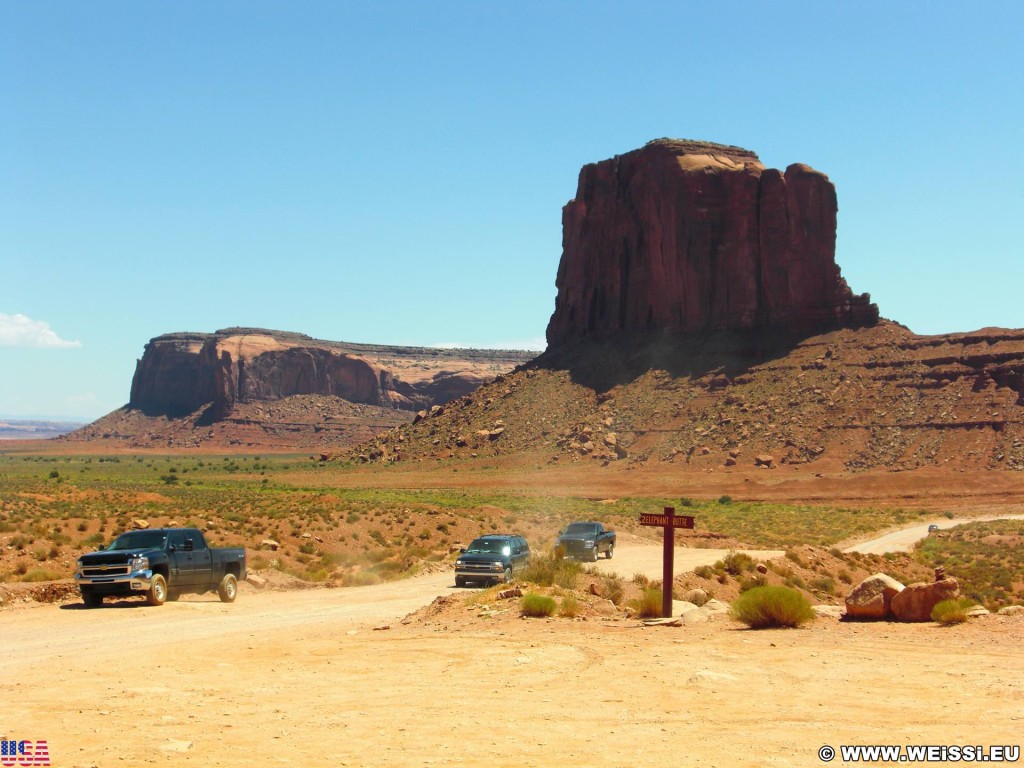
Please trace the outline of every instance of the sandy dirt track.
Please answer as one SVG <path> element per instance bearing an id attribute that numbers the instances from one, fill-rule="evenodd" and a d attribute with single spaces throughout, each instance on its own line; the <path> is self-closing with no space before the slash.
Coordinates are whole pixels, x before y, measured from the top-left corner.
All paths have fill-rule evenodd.
<path id="1" fill-rule="evenodd" d="M 276 593 L 244 592 L 233 606 L 207 596 L 154 608 L 126 602 L 91 612 L 74 605 L 18 608 L 1 612 L 3 700 L 0 735 L 48 742 L 56 766 L 375 766 L 450 765 L 459 766 L 818 765 L 817 748 L 824 744 L 922 743 L 1017 744 L 1024 720 L 1024 683 L 1019 675 L 1024 619 L 993 617 L 946 630 L 931 625 L 853 624 L 821 619 L 806 630 L 750 632 L 727 620 L 686 628 L 641 628 L 636 621 L 481 619 L 468 610 L 462 619 L 401 624 L 401 618 L 439 594 L 460 594 L 447 573 L 373 587 Z M 660 573 L 660 547 L 621 547 L 613 560 L 599 564 L 627 576 L 641 569 Z M 684 550 L 706 563 L 722 556 L 716 550 Z"/>
<path id="2" fill-rule="evenodd" d="M 931 525 L 935 525 L 942 530 L 973 522 L 999 520 L 1015 520 L 1024 519 L 1024 515 L 992 515 L 994 516 L 974 517 L 966 519 L 935 519 L 927 522 L 893 531 L 864 542 L 846 548 L 845 552 L 858 552 L 864 554 L 876 554 L 880 555 L 890 552 L 907 552 L 913 550 L 915 543 L 928 536 L 928 530 Z"/>

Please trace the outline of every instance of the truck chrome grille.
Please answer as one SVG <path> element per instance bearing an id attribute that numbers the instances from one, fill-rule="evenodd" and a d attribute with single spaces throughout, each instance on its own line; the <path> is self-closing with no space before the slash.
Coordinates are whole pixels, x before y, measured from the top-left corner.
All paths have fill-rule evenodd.
<path id="1" fill-rule="evenodd" d="M 83 576 L 91 578 L 99 578 L 129 575 L 129 567 L 127 563 L 121 563 L 118 564 L 85 565 L 82 569 Z"/>

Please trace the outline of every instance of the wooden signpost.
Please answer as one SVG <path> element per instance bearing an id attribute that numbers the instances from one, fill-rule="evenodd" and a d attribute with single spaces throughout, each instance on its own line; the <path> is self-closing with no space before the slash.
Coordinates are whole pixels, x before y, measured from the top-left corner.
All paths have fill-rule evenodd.
<path id="1" fill-rule="evenodd" d="M 664 514 L 641 514 L 639 521 L 641 525 L 663 527 L 664 531 L 663 550 L 663 570 L 662 589 L 663 593 L 662 614 L 664 618 L 670 618 L 672 613 L 672 588 L 674 576 L 674 532 L 676 528 L 693 529 L 695 519 L 691 516 L 676 516 L 674 507 L 664 507 Z"/>

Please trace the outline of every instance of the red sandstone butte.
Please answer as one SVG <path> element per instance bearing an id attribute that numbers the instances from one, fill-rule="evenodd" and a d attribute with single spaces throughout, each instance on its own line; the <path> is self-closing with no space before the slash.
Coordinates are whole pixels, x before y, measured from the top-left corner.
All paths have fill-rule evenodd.
<path id="1" fill-rule="evenodd" d="M 556 280 L 556 307 L 546 331 L 551 348 L 582 337 L 604 337 L 624 332 L 666 330 L 683 333 L 765 328 L 777 328 L 800 333 L 876 324 L 879 312 L 867 294 L 853 295 L 835 262 L 837 200 L 834 186 L 825 175 L 803 164 L 791 164 L 784 173 L 764 167 L 755 153 L 736 147 L 697 141 L 658 139 L 632 152 L 582 167 L 577 194 L 563 209 L 563 251 Z"/>

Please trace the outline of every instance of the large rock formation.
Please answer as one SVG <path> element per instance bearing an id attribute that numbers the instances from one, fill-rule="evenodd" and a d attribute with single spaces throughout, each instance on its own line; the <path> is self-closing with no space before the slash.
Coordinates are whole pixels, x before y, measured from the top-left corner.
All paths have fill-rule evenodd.
<path id="1" fill-rule="evenodd" d="M 212 334 L 176 333 L 156 337 L 147 344 L 133 379 L 129 406 L 151 416 L 181 417 L 210 404 L 213 419 L 229 415 L 236 403 L 279 400 L 294 395 L 329 395 L 355 403 L 410 410 L 441 403 L 470 392 L 484 382 L 532 358 L 532 352 L 434 349 L 376 346 L 315 340 L 305 335 L 260 329 L 230 328 Z"/>
<path id="2" fill-rule="evenodd" d="M 879 312 L 867 294 L 853 295 L 834 261 L 837 203 L 834 187 L 825 175 L 801 164 L 790 165 L 785 172 L 765 168 L 754 153 L 740 148 L 702 142 L 660 139 L 632 152 L 582 168 L 576 197 L 563 208 L 563 252 L 557 275 L 556 307 L 546 331 L 551 348 L 573 339 L 661 329 L 685 333 L 771 327 L 800 333 L 875 324 Z"/>

